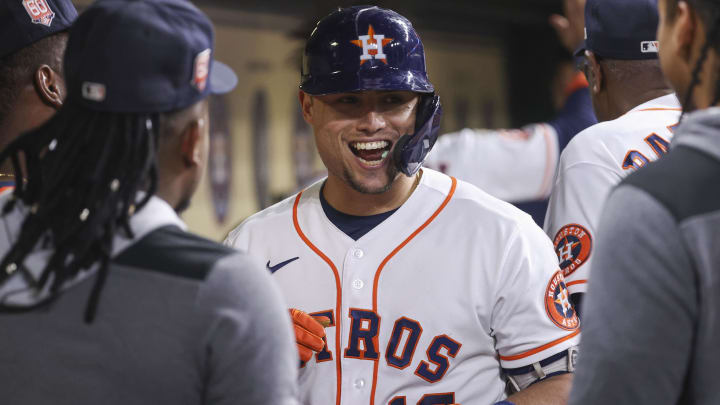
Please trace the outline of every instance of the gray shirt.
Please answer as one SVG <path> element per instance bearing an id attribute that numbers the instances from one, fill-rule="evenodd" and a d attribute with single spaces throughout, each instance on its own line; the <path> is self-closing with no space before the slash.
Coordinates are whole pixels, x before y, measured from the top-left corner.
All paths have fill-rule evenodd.
<path id="1" fill-rule="evenodd" d="M 669 154 L 628 177 L 610 194 L 601 219 L 595 261 L 595 272 L 589 286 L 578 367 L 570 401 L 570 405 L 643 404 L 720 404 L 720 387 L 715 378 L 720 356 L 720 107 L 688 114 L 678 129 Z"/>
<path id="2" fill-rule="evenodd" d="M 157 221 L 174 214 L 165 203 L 155 197 L 148 206 L 136 214 L 139 237 L 128 243 L 118 244 L 98 306 L 95 321 L 87 325 L 82 317 L 96 276 L 94 271 L 87 272 L 66 286 L 60 295 L 52 296 L 19 287 L 19 273 L 0 288 L 0 400 L 4 404 L 155 404 L 296 404 L 298 359 L 287 311 L 268 273 L 244 254 L 185 232 L 177 220 Z M 35 276 L 43 255 L 41 251 L 26 262 L 29 276 Z M 2 220 L 12 228 L 14 219 L 11 213 Z M 0 246 L 4 255 L 8 244 L 2 235 Z"/>

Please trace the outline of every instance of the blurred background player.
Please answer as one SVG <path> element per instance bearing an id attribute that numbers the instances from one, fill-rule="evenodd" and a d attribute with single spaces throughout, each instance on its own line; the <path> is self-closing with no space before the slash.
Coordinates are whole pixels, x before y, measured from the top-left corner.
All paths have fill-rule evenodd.
<path id="1" fill-rule="evenodd" d="M 226 243 L 246 251 L 267 266 L 291 307 L 330 318 L 325 346 L 300 371 L 301 402 L 321 404 L 491 404 L 506 398 L 506 380 L 515 393 L 507 399 L 517 404 L 565 404 L 580 330 L 550 242 L 528 215 L 469 184 L 420 166 L 438 134 L 441 104 L 427 76 L 423 44 L 409 21 L 393 11 L 367 5 L 338 9 L 319 21 L 306 44 L 299 96 L 305 120 L 311 125 L 319 154 L 329 175 L 300 193 L 254 215 L 229 234 Z"/>
<path id="2" fill-rule="evenodd" d="M 0 151 L 22 133 L 35 128 L 42 124 L 60 108 L 66 93 L 62 72 L 62 58 L 67 42 L 67 31 L 77 16 L 77 11 L 70 0 L 1 0 L 0 5 L 0 84 Z M 12 164 L 9 161 L 0 166 L 0 191 L 15 184 Z"/>
<path id="3" fill-rule="evenodd" d="M 458 132 L 441 135 L 426 162 L 426 166 L 471 183 L 497 198 L 510 202 L 531 215 L 538 225 L 542 226 L 547 209 L 548 200 L 553 182 L 559 155 L 574 135 L 596 123 L 584 74 L 575 70 L 573 63 L 565 62 L 558 65 L 553 86 L 554 105 L 558 113 L 554 118 L 546 123 L 531 124 L 519 129 L 512 130 L 464 129 Z M 571 54 L 579 47 L 583 40 L 584 16 L 583 16 L 585 0 L 564 0 L 564 15 L 553 15 L 550 20 L 566 50 Z"/>
<path id="4" fill-rule="evenodd" d="M 0 156 L 0 161 L 10 160 L 23 181 L 3 197 L 0 279 L 0 390 L 5 404 L 238 404 L 296 404 L 296 358 L 288 316 L 281 297 L 266 271 L 245 255 L 185 232 L 185 225 L 176 214 L 187 207 L 203 173 L 208 154 L 208 95 L 229 92 L 238 81 L 233 71 L 212 59 L 214 36 L 210 20 L 190 3 L 183 0 L 101 0 L 87 8 L 72 26 L 64 64 L 68 95 L 63 108 L 44 125 L 15 139 Z M 26 157 L 26 165 L 19 165 L 19 156 Z"/>
<path id="5" fill-rule="evenodd" d="M 656 0 L 588 0 L 585 9 L 586 39 L 578 54 L 584 56 L 584 69 L 589 82 L 593 105 L 599 123 L 578 134 L 562 153 L 544 227 L 547 234 L 552 239 L 576 309 L 581 313 L 581 302 L 592 268 L 594 239 L 602 206 L 611 188 L 632 171 L 665 154 L 680 114 L 680 104 L 665 81 L 657 57 L 656 31 L 658 18 Z"/>
<path id="6" fill-rule="evenodd" d="M 720 387 L 717 383 L 715 370 L 720 362 L 720 287 L 718 283 L 720 267 L 720 107 L 720 3 L 710 0 L 660 0 L 658 4 L 660 17 L 658 36 L 662 69 L 683 103 L 686 112 L 665 156 L 630 175 L 610 194 L 600 220 L 594 269 L 587 296 L 582 345 L 583 349 L 571 398 L 571 405 L 638 404 L 674 405 L 679 404 L 710 405 L 720 403 Z"/>

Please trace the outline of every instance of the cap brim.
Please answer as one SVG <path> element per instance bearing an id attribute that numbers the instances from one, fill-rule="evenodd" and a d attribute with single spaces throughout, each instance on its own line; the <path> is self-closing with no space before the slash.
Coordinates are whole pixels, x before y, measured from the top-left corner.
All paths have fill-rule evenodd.
<path id="1" fill-rule="evenodd" d="M 236 86 L 238 82 L 238 78 L 232 69 L 227 65 L 214 59 L 213 61 L 212 70 L 210 74 L 210 92 L 213 94 L 224 94 L 233 90 Z"/>

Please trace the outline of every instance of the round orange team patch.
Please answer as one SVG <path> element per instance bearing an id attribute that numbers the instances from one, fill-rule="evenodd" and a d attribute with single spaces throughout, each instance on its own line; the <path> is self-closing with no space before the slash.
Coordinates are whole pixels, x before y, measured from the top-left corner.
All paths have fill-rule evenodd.
<path id="1" fill-rule="evenodd" d="M 551 279 L 547 287 L 545 295 L 545 303 L 546 311 L 550 319 L 559 327 L 566 330 L 576 330 L 579 326 L 579 319 L 576 312 L 572 306 L 569 298 L 570 294 L 567 288 L 562 271 L 557 271 Z"/>
<path id="2" fill-rule="evenodd" d="M 583 226 L 575 224 L 568 224 L 560 229 L 553 240 L 555 250 L 558 257 L 563 275 L 567 277 L 579 268 L 590 256 L 592 245 L 592 238 L 589 232 Z"/>

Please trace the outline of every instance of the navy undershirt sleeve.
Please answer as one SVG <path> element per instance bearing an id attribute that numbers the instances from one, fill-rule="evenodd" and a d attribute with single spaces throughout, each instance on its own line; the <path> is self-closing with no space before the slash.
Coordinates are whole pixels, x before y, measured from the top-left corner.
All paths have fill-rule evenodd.
<path id="1" fill-rule="evenodd" d="M 330 205 L 325 198 L 321 188 L 320 199 L 323 210 L 328 219 L 339 229 L 354 240 L 357 240 L 373 229 L 398 210 L 396 209 L 384 213 L 366 216 L 358 216 L 346 214 L 337 210 Z"/>
<path id="2" fill-rule="evenodd" d="M 580 88 L 569 95 L 563 107 L 552 120 L 547 123 L 555 129 L 558 137 L 559 151 L 561 153 L 574 136 L 585 129 L 597 123 L 597 120 L 594 113 L 588 88 Z"/>

